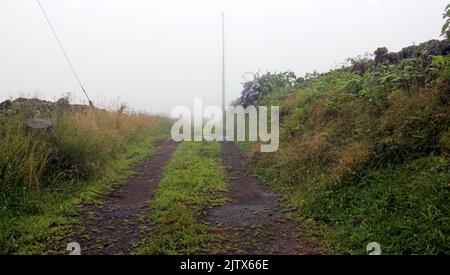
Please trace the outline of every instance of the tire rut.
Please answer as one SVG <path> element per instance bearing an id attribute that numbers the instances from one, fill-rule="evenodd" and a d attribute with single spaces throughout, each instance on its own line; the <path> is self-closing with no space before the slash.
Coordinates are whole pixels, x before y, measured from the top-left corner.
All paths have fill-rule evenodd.
<path id="1" fill-rule="evenodd" d="M 157 143 L 157 150 L 145 161 L 136 166 L 136 174 L 128 178 L 125 183 L 118 186 L 111 193 L 100 205 L 96 204 L 84 204 L 82 207 L 82 214 L 80 220 L 80 232 L 73 238 L 80 244 L 82 254 L 90 255 L 95 254 L 129 254 L 134 247 L 133 244 L 140 240 L 148 225 L 140 224 L 140 218 L 142 213 L 150 210 L 147 202 L 153 198 L 154 191 L 163 176 L 163 169 L 170 159 L 178 144 L 170 139 Z"/>
<path id="2" fill-rule="evenodd" d="M 214 245 L 216 253 L 226 254 L 318 254 L 317 248 L 306 235 L 301 234 L 299 226 L 296 222 L 287 219 L 286 214 L 278 203 L 281 194 L 262 183 L 253 175 L 248 175 L 245 158 L 232 142 L 222 142 L 222 159 L 227 172 L 229 189 L 229 197 L 230 201 L 222 206 L 209 209 L 206 213 L 205 219 L 212 227 L 212 231 L 220 236 Z"/>

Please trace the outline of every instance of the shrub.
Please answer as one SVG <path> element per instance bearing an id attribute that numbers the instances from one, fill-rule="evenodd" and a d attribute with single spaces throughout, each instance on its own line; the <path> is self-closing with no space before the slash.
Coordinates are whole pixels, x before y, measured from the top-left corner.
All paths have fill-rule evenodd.
<path id="1" fill-rule="evenodd" d="M 261 176 L 269 182 L 286 191 L 288 198 L 302 212 L 327 226 L 326 235 L 337 242 L 338 251 L 346 253 L 364 253 L 364 245 L 371 241 L 380 241 L 387 253 L 428 253 L 449 253 L 448 234 L 450 210 L 448 206 L 448 159 L 450 110 L 449 106 L 450 74 L 450 56 L 428 56 L 399 59 L 398 64 L 368 66 L 356 74 L 344 68 L 309 78 L 300 84 L 274 88 L 272 95 L 268 94 L 259 99 L 259 103 L 280 105 L 280 148 L 276 153 L 266 154 L 252 151 L 251 156 Z M 288 90 L 284 97 L 275 96 Z"/>

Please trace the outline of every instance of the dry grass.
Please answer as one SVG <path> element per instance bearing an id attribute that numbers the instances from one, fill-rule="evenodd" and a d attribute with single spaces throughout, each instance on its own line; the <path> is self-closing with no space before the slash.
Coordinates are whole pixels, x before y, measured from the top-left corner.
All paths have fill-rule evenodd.
<path id="1" fill-rule="evenodd" d="M 23 125 L 23 116 L 17 114 L 3 117 L 2 125 L 0 132 L 1 137 L 0 142 L 0 188 L 28 188 L 38 191 L 42 185 L 49 184 L 62 176 L 79 177 L 86 177 L 102 169 L 105 162 L 125 149 L 128 145 L 132 144 L 156 131 L 167 124 L 167 119 L 138 113 L 125 113 L 117 111 L 108 111 L 97 109 L 87 109 L 82 111 L 72 112 L 54 113 L 50 114 L 54 126 L 51 132 L 42 132 L 34 130 L 25 129 Z"/>

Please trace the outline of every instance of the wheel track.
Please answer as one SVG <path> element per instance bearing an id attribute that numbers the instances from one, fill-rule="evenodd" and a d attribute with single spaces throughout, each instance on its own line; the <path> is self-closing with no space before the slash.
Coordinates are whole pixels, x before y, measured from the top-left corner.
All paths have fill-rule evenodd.
<path id="1" fill-rule="evenodd" d="M 143 237 L 143 233 L 147 231 L 145 228 L 152 225 L 140 224 L 140 218 L 146 211 L 150 211 L 148 203 L 154 196 L 154 191 L 163 176 L 163 169 L 170 159 L 172 154 L 176 149 L 177 143 L 170 139 L 157 142 L 157 148 L 155 153 L 151 155 L 148 159 L 136 166 L 136 174 L 128 178 L 125 183 L 114 188 L 110 195 L 103 200 L 100 204 L 82 204 L 81 215 L 77 225 L 73 227 L 70 237 L 66 236 L 61 244 L 75 241 L 79 243 L 81 247 L 81 254 L 88 255 L 104 254 L 108 255 L 117 254 L 129 254 L 134 247 L 133 245 Z"/>
<path id="2" fill-rule="evenodd" d="M 317 248 L 307 236 L 301 233 L 299 226 L 296 222 L 287 219 L 286 215 L 278 202 L 281 194 L 262 183 L 253 175 L 248 173 L 244 156 L 238 151 L 233 142 L 221 142 L 223 163 L 227 171 L 228 181 L 230 191 L 229 196 L 230 201 L 222 206 L 209 209 L 206 214 L 205 219 L 213 228 L 213 232 L 220 236 L 214 245 L 216 252 L 224 254 L 319 254 Z"/>

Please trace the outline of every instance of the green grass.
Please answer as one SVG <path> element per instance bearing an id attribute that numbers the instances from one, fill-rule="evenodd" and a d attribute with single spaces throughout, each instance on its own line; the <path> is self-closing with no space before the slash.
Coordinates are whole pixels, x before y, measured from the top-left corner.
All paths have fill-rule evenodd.
<path id="1" fill-rule="evenodd" d="M 151 201 L 152 213 L 150 217 L 145 217 L 143 222 L 153 224 L 147 237 L 139 245 L 136 251 L 137 254 L 194 254 L 206 251 L 211 240 L 214 236 L 208 232 L 208 226 L 199 220 L 205 208 L 223 203 L 225 199 L 220 193 L 227 190 L 224 181 L 224 171 L 219 161 L 220 157 L 220 145 L 216 142 L 184 142 L 179 145 L 170 162 L 165 169 L 165 173 L 159 187 L 156 191 L 155 198 Z"/>
<path id="2" fill-rule="evenodd" d="M 381 246 L 383 254 L 450 254 L 450 174 L 448 168 L 450 164 L 448 158 L 440 156 L 431 156 L 417 159 L 383 168 L 360 171 L 363 175 L 356 181 L 350 178 L 337 183 L 331 175 L 318 171 L 302 178 L 300 184 L 291 184 L 272 178 L 274 165 L 263 166 L 257 169 L 262 180 L 283 193 L 283 206 L 291 210 L 297 210 L 297 215 L 292 216 L 299 224 L 301 229 L 321 244 L 331 254 L 367 254 L 366 245 L 370 242 L 378 242 Z M 251 144 L 247 142 L 236 142 L 237 147 L 251 158 Z"/>
<path id="3" fill-rule="evenodd" d="M 32 190 L 24 189 L 20 191 L 16 190 L 8 197 L 9 202 L 0 208 L 0 254 L 41 254 L 45 251 L 47 244 L 56 232 L 60 231 L 67 224 L 77 219 L 77 206 L 82 201 L 97 201 L 98 195 L 90 190 L 101 193 L 108 193 L 114 185 L 122 183 L 125 178 L 133 174 L 132 164 L 139 163 L 155 150 L 154 141 L 167 137 L 164 129 L 160 129 L 152 134 L 129 146 L 125 150 L 110 157 L 106 162 L 103 169 L 88 179 L 83 181 L 77 180 L 61 183 L 55 188 L 46 188 L 36 192 Z"/>
<path id="4" fill-rule="evenodd" d="M 449 187 L 450 176 L 448 169 L 449 161 L 441 157 L 427 157 L 384 169 L 368 171 L 357 183 L 343 182 L 337 185 L 329 184 L 321 191 L 311 190 L 310 186 L 316 186 L 319 181 L 330 183 L 331 179 L 324 175 L 312 176 L 305 184 L 291 185 L 280 183 L 274 183 L 274 187 L 283 191 L 290 206 L 299 210 L 302 214 L 299 220 L 312 235 L 325 237 L 328 246 L 336 254 L 366 254 L 366 244 L 374 241 L 380 243 L 383 254 L 448 254 L 450 250 L 450 212 Z M 264 179 L 269 182 L 268 178 Z"/>

